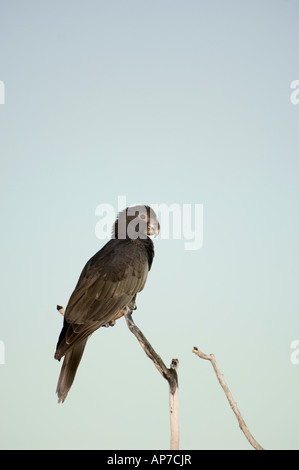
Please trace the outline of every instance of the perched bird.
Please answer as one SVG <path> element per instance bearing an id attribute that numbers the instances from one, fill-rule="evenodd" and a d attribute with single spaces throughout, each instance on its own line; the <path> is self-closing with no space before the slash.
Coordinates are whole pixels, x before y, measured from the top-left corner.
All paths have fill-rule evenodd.
<path id="1" fill-rule="evenodd" d="M 70 298 L 65 311 L 63 327 L 60 334 L 55 353 L 55 359 L 60 360 L 64 355 L 64 359 L 57 386 L 58 402 L 64 402 L 71 387 L 88 338 L 94 331 L 103 326 L 113 325 L 115 321 L 128 311 L 136 308 L 136 296 L 144 287 L 154 256 L 154 245 L 148 235 L 158 236 L 160 228 L 155 212 L 148 206 L 139 206 L 130 207 L 119 213 L 113 227 L 111 240 L 87 262 L 80 276 L 77 284 Z"/>

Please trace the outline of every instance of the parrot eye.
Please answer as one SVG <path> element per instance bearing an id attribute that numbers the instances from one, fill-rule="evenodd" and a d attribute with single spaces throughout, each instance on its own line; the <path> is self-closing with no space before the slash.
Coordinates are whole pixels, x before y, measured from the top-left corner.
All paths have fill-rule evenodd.
<path id="1" fill-rule="evenodd" d="M 142 214 L 141 217 L 141 219 L 145 219 L 146 218 L 144 214 Z"/>

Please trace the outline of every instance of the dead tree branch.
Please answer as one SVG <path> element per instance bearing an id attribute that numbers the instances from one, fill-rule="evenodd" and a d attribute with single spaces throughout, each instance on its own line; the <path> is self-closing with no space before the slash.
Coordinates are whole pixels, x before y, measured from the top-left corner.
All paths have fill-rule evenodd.
<path id="1" fill-rule="evenodd" d="M 171 434 L 170 449 L 175 450 L 179 449 L 179 426 L 178 403 L 178 379 L 177 370 L 179 362 L 178 359 L 173 359 L 169 368 L 167 368 L 160 356 L 155 351 L 149 342 L 138 327 L 137 327 L 132 318 L 132 310 L 128 309 L 124 315 L 128 326 L 131 332 L 135 335 L 146 354 L 154 363 L 160 374 L 169 382 L 169 396 L 170 418 Z M 64 316 L 65 312 L 63 307 L 57 304 L 57 309 L 60 314 Z"/>
<path id="2" fill-rule="evenodd" d="M 150 359 L 151 359 L 160 373 L 169 383 L 169 395 L 170 417 L 171 432 L 170 449 L 175 450 L 179 449 L 179 428 L 178 405 L 178 381 L 177 370 L 179 362 L 178 359 L 173 359 L 169 368 L 167 368 L 160 356 L 155 351 L 149 342 L 138 327 L 137 327 L 132 318 L 132 311 L 129 310 L 125 315 L 125 317 L 128 327 L 138 340 L 142 348 Z"/>
<path id="3" fill-rule="evenodd" d="M 260 445 L 253 437 L 244 421 L 237 405 L 233 398 L 231 393 L 220 371 L 215 358 L 214 354 L 207 355 L 199 351 L 197 347 L 193 347 L 193 352 L 199 357 L 206 360 L 210 361 L 213 367 L 216 374 L 218 380 L 222 388 L 237 419 L 240 427 L 245 436 L 251 445 L 257 450 L 264 450 Z"/>

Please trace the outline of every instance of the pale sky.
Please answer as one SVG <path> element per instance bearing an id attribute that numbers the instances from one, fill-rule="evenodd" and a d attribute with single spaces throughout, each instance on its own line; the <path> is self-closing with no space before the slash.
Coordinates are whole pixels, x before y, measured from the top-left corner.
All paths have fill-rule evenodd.
<path id="1" fill-rule="evenodd" d="M 73 386 L 65 403 L 58 405 L 55 391 L 61 365 L 53 357 L 62 321 L 55 304 L 66 305 L 85 262 L 106 243 L 96 237 L 96 208 L 103 203 L 117 207 L 119 195 L 129 203 L 203 206 L 203 246 L 197 250 L 185 250 L 185 240 L 162 237 L 155 239 L 156 256 L 145 288 L 138 298 L 134 320 L 168 366 L 173 358 L 179 358 L 181 449 L 250 449 L 209 364 L 191 353 L 194 345 L 206 353 L 214 353 L 230 389 L 253 436 L 265 449 L 298 449 L 299 391 L 299 365 L 291 363 L 291 342 L 299 340 L 298 249 L 299 104 L 291 104 L 291 83 L 299 78 L 297 55 L 299 6 L 297 0 L 227 1 L 54 0 L 45 2 L 34 0 L 7 2 L 0 0 L 0 80 L 5 86 L 5 104 L 0 104 L 1 205 L 1 274 L 2 298 L 0 339 L 6 362 L 0 365 L 0 448 L 7 449 L 168 449 L 169 440 L 168 387 L 122 320 L 113 328 L 98 330 L 89 340 Z"/>

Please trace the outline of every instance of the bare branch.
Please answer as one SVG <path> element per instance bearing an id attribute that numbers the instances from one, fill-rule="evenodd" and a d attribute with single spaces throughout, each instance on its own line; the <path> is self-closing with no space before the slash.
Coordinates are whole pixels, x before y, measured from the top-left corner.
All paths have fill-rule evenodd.
<path id="1" fill-rule="evenodd" d="M 253 437 L 248 428 L 240 412 L 236 403 L 233 398 L 229 389 L 220 371 L 215 358 L 214 354 L 207 355 L 199 351 L 197 347 L 193 347 L 193 352 L 199 357 L 206 360 L 210 361 L 213 367 L 219 382 L 229 402 L 231 407 L 235 414 L 239 423 L 240 428 L 251 445 L 257 450 L 264 450 L 260 445 Z"/>
<path id="2" fill-rule="evenodd" d="M 160 356 L 155 351 L 151 345 L 138 327 L 137 327 L 132 318 L 132 310 L 127 307 L 127 310 L 124 314 L 127 324 L 131 332 L 135 335 L 146 354 L 154 363 L 160 374 L 169 382 L 169 402 L 170 412 L 171 436 L 170 449 L 176 450 L 179 449 L 179 429 L 178 406 L 178 379 L 177 370 L 179 363 L 178 359 L 173 359 L 169 368 L 167 368 Z M 57 309 L 60 314 L 64 316 L 65 312 L 63 307 L 57 304 Z"/>
<path id="3" fill-rule="evenodd" d="M 178 381 L 177 370 L 179 362 L 178 359 L 173 359 L 169 369 L 167 368 L 160 356 L 155 351 L 149 342 L 138 327 L 137 327 L 132 318 L 132 310 L 128 310 L 124 315 L 128 326 L 131 332 L 135 335 L 141 346 L 147 355 L 154 363 L 160 374 L 169 382 L 169 400 L 170 412 L 171 436 L 170 449 L 176 450 L 179 449 L 179 430 L 178 407 Z"/>
<path id="4" fill-rule="evenodd" d="M 179 449 L 179 416 L 178 409 L 179 411 L 178 398 L 178 384 L 176 384 L 176 388 L 172 394 L 171 388 L 169 383 L 169 398 L 170 414 L 171 436 L 170 449 L 175 450 Z M 173 359 L 170 368 L 176 371 L 178 367 L 179 363 L 178 359 Z M 176 381 L 177 383 L 177 378 Z"/>

